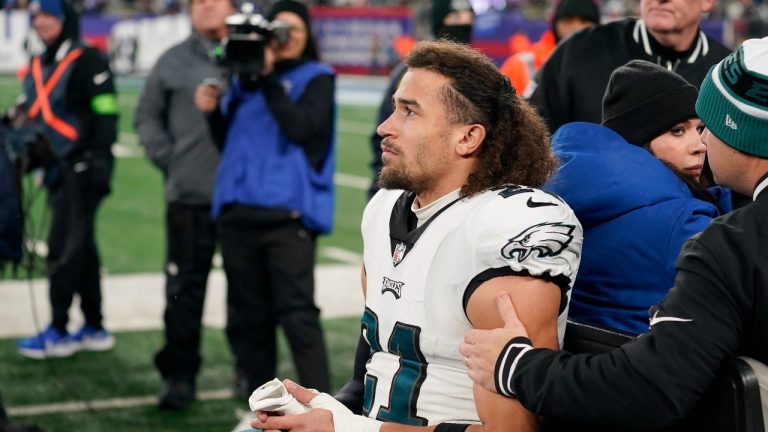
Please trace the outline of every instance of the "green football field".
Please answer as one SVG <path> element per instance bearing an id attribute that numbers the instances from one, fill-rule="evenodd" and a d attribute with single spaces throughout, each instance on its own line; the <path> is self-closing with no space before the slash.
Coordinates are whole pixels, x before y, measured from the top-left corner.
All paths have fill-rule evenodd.
<path id="1" fill-rule="evenodd" d="M 198 401 L 182 412 L 159 411 L 155 406 L 155 398 L 161 387 L 160 379 L 152 363 L 152 354 L 162 343 L 161 331 L 125 332 L 116 333 L 117 343 L 113 351 L 102 353 L 79 353 L 69 358 L 40 361 L 27 359 L 15 353 L 14 340 L 0 338 L 0 390 L 7 409 L 14 420 L 21 423 L 36 423 L 49 432 L 92 432 L 183 431 L 187 432 L 230 431 L 237 422 L 236 411 L 248 411 L 247 401 L 233 398 L 226 394 L 232 383 L 232 360 L 222 330 L 205 329 L 202 342 L 204 363 L 198 378 Z M 324 320 L 323 325 L 329 353 L 333 388 L 338 390 L 351 376 L 353 358 L 359 330 L 359 320 L 352 318 Z M 278 377 L 296 379 L 296 374 L 289 356 L 285 339 L 281 338 Z"/>
<path id="2" fill-rule="evenodd" d="M 117 160 L 113 182 L 113 192 L 103 204 L 98 219 L 97 234 L 105 273 L 161 272 L 164 253 L 163 221 L 164 205 L 161 174 L 145 158 L 133 128 L 133 114 L 141 89 L 137 87 L 120 87 L 119 92 L 120 120 L 120 135 L 117 153 L 121 155 Z M 359 233 L 360 220 L 366 201 L 367 180 L 371 177 L 369 165 L 371 155 L 368 139 L 375 126 L 375 108 L 370 106 L 348 106 L 339 106 L 337 122 L 337 176 L 342 178 L 337 183 L 337 198 L 335 224 L 332 234 L 319 238 L 319 263 L 335 262 L 334 255 L 323 253 L 330 248 L 361 254 L 362 242 Z M 50 215 L 45 210 L 45 193 L 34 186 L 32 179 L 26 179 L 26 199 L 33 203 L 27 227 L 31 237 L 45 239 L 45 227 Z M 11 104 L 20 90 L 19 84 L 11 77 L 0 77 L 0 111 Z"/>
<path id="3" fill-rule="evenodd" d="M 6 407 L 16 421 L 41 425 L 47 431 L 229 431 L 236 423 L 235 410 L 247 410 L 247 402 L 227 397 L 232 381 L 232 361 L 223 332 L 216 329 L 205 329 L 203 345 L 204 364 L 198 380 L 199 401 L 182 413 L 170 413 L 156 410 L 153 399 L 162 385 L 152 363 L 152 354 L 162 343 L 162 333 L 158 331 L 117 332 L 117 347 L 108 353 L 80 353 L 71 358 L 32 362 L 15 353 L 15 339 L 0 339 L 0 392 Z M 113 184 L 113 193 L 104 203 L 98 218 L 98 239 L 105 274 L 144 272 L 160 272 L 163 264 L 164 246 L 162 181 L 159 173 L 144 157 L 132 127 L 133 111 L 140 93 L 140 87 L 119 87 L 120 123 L 119 154 Z M 365 203 L 370 155 L 368 137 L 374 127 L 375 110 L 373 106 L 340 106 L 337 122 L 337 200 L 334 233 L 320 238 L 318 259 L 319 263 L 334 263 L 348 251 L 353 256 L 362 252 L 359 224 Z M 354 318 L 340 318 L 323 321 L 330 359 L 334 389 L 339 388 L 350 376 L 360 322 Z M 31 236 L 44 240 L 48 214 L 45 208 L 45 194 L 27 178 L 24 196 L 32 208 L 28 227 Z M 12 77 L 0 76 L 0 112 L 9 107 L 21 89 Z M 278 377 L 296 378 L 285 343 L 281 338 L 281 358 Z M 341 250 L 341 254 L 324 253 L 329 250 Z"/>

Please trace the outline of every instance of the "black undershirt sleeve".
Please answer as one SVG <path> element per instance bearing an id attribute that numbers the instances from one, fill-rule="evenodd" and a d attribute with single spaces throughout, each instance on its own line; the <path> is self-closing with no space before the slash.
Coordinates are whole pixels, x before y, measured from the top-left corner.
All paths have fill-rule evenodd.
<path id="1" fill-rule="evenodd" d="M 594 355 L 574 354 L 543 349 L 531 349 L 520 355 L 513 354 L 507 365 L 516 363 L 511 382 L 511 390 L 526 408 L 541 415 L 610 424 L 622 425 L 624 430 L 641 429 L 653 430 L 678 423 L 688 417 L 714 379 L 723 361 L 739 349 L 745 318 L 750 315 L 750 306 L 754 299 L 727 282 L 737 280 L 742 269 L 738 262 L 727 262 L 695 240 L 689 240 L 680 255 L 675 286 L 660 304 L 654 307 L 651 331 L 609 353 Z"/>
<path id="2" fill-rule="evenodd" d="M 364 393 L 364 386 L 366 371 L 366 365 L 370 358 L 370 348 L 362 334 L 359 339 L 355 356 L 353 375 L 352 379 L 345 384 L 336 394 L 334 397 L 343 404 L 355 414 L 361 414 L 363 405 Z"/>
<path id="3" fill-rule="evenodd" d="M 262 80 L 263 90 L 269 107 L 287 138 L 304 146 L 304 150 L 310 163 L 316 170 L 320 168 L 330 145 L 329 136 L 333 127 L 334 76 L 328 75 L 320 75 L 310 81 L 301 97 L 295 103 L 289 98 L 278 79 L 275 75 L 271 75 Z"/>

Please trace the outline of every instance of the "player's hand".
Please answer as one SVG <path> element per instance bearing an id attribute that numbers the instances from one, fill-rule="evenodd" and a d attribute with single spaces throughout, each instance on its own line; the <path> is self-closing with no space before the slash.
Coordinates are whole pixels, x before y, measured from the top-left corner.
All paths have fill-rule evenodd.
<path id="1" fill-rule="evenodd" d="M 348 431 L 363 432 L 380 432 L 383 422 L 366 417 L 353 414 L 348 408 L 328 394 L 306 389 L 286 379 L 284 384 L 289 393 L 299 402 L 311 408 L 309 412 L 292 416 L 271 416 L 267 413 L 257 413 L 257 419 L 251 423 L 252 428 L 263 429 L 269 432 L 276 430 L 287 430 L 293 432 L 344 432 Z"/>
<path id="2" fill-rule="evenodd" d="M 294 432 L 334 432 L 333 417 L 330 411 L 323 409 L 314 409 L 306 413 L 297 415 L 278 416 L 273 413 L 263 412 L 258 412 L 256 418 L 250 425 L 256 429 L 261 429 L 267 432 L 279 432 L 283 430 Z M 300 403 L 307 405 L 311 405 L 312 400 L 319 394 L 315 391 L 307 389 L 289 380 L 284 380 L 284 384 L 289 393 L 293 395 Z"/>
<path id="3" fill-rule="evenodd" d="M 194 98 L 196 107 L 203 113 L 209 113 L 215 110 L 218 105 L 219 99 L 221 92 L 220 88 L 209 84 L 199 84 L 195 91 Z"/>
<path id="4" fill-rule="evenodd" d="M 281 414 L 274 412 L 261 411 L 257 411 L 256 419 L 251 421 L 251 426 L 253 427 L 257 420 L 262 423 L 266 422 L 268 418 L 275 416 L 281 416 Z M 278 430 L 270 430 L 264 429 L 263 432 L 281 432 Z"/>
<path id="5" fill-rule="evenodd" d="M 251 422 L 251 426 L 255 429 L 260 429 L 266 432 L 279 432 L 283 431 L 298 432 L 334 432 L 332 415 L 329 411 L 322 409 L 315 409 L 306 413 L 292 416 L 274 416 L 267 413 L 260 412 L 255 420 Z"/>
<path id="6" fill-rule="evenodd" d="M 496 392 L 494 380 L 494 372 L 496 363 L 501 351 L 510 340 L 516 337 L 528 337 L 527 331 L 518 317 L 513 304 L 508 294 L 503 292 L 496 296 L 498 310 L 505 327 L 491 330 L 472 330 L 466 333 L 463 341 L 459 347 L 459 351 L 465 358 L 468 374 L 471 379 L 489 391 Z"/>

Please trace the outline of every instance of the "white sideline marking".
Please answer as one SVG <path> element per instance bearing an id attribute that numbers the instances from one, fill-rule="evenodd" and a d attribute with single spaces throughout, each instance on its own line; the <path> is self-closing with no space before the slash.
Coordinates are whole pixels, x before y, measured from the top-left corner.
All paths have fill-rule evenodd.
<path id="1" fill-rule="evenodd" d="M 363 260 L 363 255 L 341 248 L 330 246 L 321 248 L 321 255 L 327 258 L 333 259 L 342 263 L 347 264 L 358 265 L 362 264 Z"/>
<path id="2" fill-rule="evenodd" d="M 31 405 L 26 405 L 6 408 L 10 416 L 31 416 L 49 414 L 78 412 L 94 410 L 119 409 L 155 405 L 158 400 L 158 396 L 140 396 L 136 397 L 117 398 L 86 401 L 75 401 L 71 402 Z M 227 399 L 233 397 L 232 389 L 219 389 L 221 390 L 201 391 L 197 393 L 197 399 L 201 401 Z"/>
<path id="3" fill-rule="evenodd" d="M 144 157 L 143 147 L 140 146 L 138 135 L 134 132 L 119 132 L 118 142 L 113 145 L 113 151 L 116 157 Z M 353 121 L 349 120 L 337 120 L 337 132 L 357 135 L 368 136 L 372 134 L 375 129 L 375 125 L 370 124 L 366 122 Z"/>
<path id="4" fill-rule="evenodd" d="M 334 176 L 335 185 L 349 187 L 361 190 L 366 190 L 370 187 L 371 178 L 356 175 L 337 172 Z M 127 143 L 123 139 L 124 135 L 134 135 L 136 134 L 121 133 L 120 143 L 114 144 L 112 148 L 114 155 L 118 158 L 131 158 L 144 157 L 143 148 Z"/>
<path id="5" fill-rule="evenodd" d="M 112 331 L 156 330 L 164 328 L 163 317 L 166 298 L 164 294 L 165 278 L 162 272 L 152 273 L 124 274 L 104 276 L 101 281 L 103 300 L 102 304 L 105 326 Z M 50 316 L 50 305 L 48 301 L 48 284 L 44 279 L 0 281 L 0 338 L 26 337 L 39 332 Z M 365 306 L 360 286 L 360 262 L 353 264 L 323 264 L 315 266 L 315 300 L 323 319 L 338 317 L 358 316 Z M 215 329 L 224 329 L 226 324 L 226 279 L 223 270 L 214 269 L 210 272 L 203 315 L 203 325 Z M 71 325 L 69 330 L 74 331 L 83 320 L 79 304 L 76 300 L 70 308 Z"/>
<path id="6" fill-rule="evenodd" d="M 132 132 L 119 132 L 118 138 L 118 142 L 125 145 L 139 146 L 139 142 L 138 135 Z"/>
<path id="7" fill-rule="evenodd" d="M 132 146 L 130 145 L 117 143 L 112 145 L 112 151 L 113 155 L 117 158 L 140 158 L 145 156 L 142 149 L 136 146 Z"/>
<path id="8" fill-rule="evenodd" d="M 358 264 L 362 263 L 362 255 L 352 251 L 336 247 L 331 246 L 327 247 L 321 248 L 321 254 L 326 257 L 347 264 Z M 35 255 L 42 258 L 46 258 L 48 253 L 48 248 L 46 243 L 41 240 L 36 241 L 32 240 L 27 240 L 27 248 L 34 251 Z M 222 257 L 219 253 L 215 253 L 212 259 L 212 267 L 218 269 L 223 269 L 223 261 Z"/>
<path id="9" fill-rule="evenodd" d="M 216 252 L 218 253 L 215 253 L 212 259 L 212 264 L 213 268 L 219 269 L 223 269 L 223 259 L 220 253 Z"/>
<path id="10" fill-rule="evenodd" d="M 362 190 L 368 190 L 371 182 L 371 178 L 337 172 L 334 176 L 334 181 L 336 185 L 349 187 Z"/>
<path id="11" fill-rule="evenodd" d="M 339 262 L 345 264 L 358 265 L 362 263 L 362 254 L 361 254 L 338 247 L 328 246 L 320 249 L 320 254 L 325 257 Z M 214 268 L 223 269 L 223 261 L 222 256 L 217 252 L 213 257 L 212 264 Z"/>
<path id="12" fill-rule="evenodd" d="M 373 124 L 366 122 L 362 122 L 350 120 L 343 120 L 339 119 L 341 120 L 337 120 L 337 133 L 346 133 L 356 135 L 370 136 L 376 128 L 377 124 Z"/>
<path id="13" fill-rule="evenodd" d="M 46 242 L 41 240 L 27 239 L 26 242 L 26 246 L 27 250 L 30 250 L 34 252 L 36 256 L 43 258 L 47 257 L 49 250 Z"/>

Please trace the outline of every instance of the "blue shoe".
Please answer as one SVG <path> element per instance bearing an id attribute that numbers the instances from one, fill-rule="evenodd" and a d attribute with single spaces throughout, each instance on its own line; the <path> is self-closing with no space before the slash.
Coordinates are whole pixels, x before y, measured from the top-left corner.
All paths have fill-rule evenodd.
<path id="1" fill-rule="evenodd" d="M 114 338 L 105 328 L 97 329 L 85 323 L 81 328 L 81 329 L 72 335 L 72 340 L 77 349 L 89 351 L 107 351 L 114 347 L 115 343 Z"/>
<path id="2" fill-rule="evenodd" d="M 17 341 L 17 349 L 19 353 L 27 357 L 35 359 L 42 359 L 56 357 L 68 357 L 77 352 L 78 348 L 68 333 L 59 331 L 52 324 L 42 332 L 35 336 Z"/>

